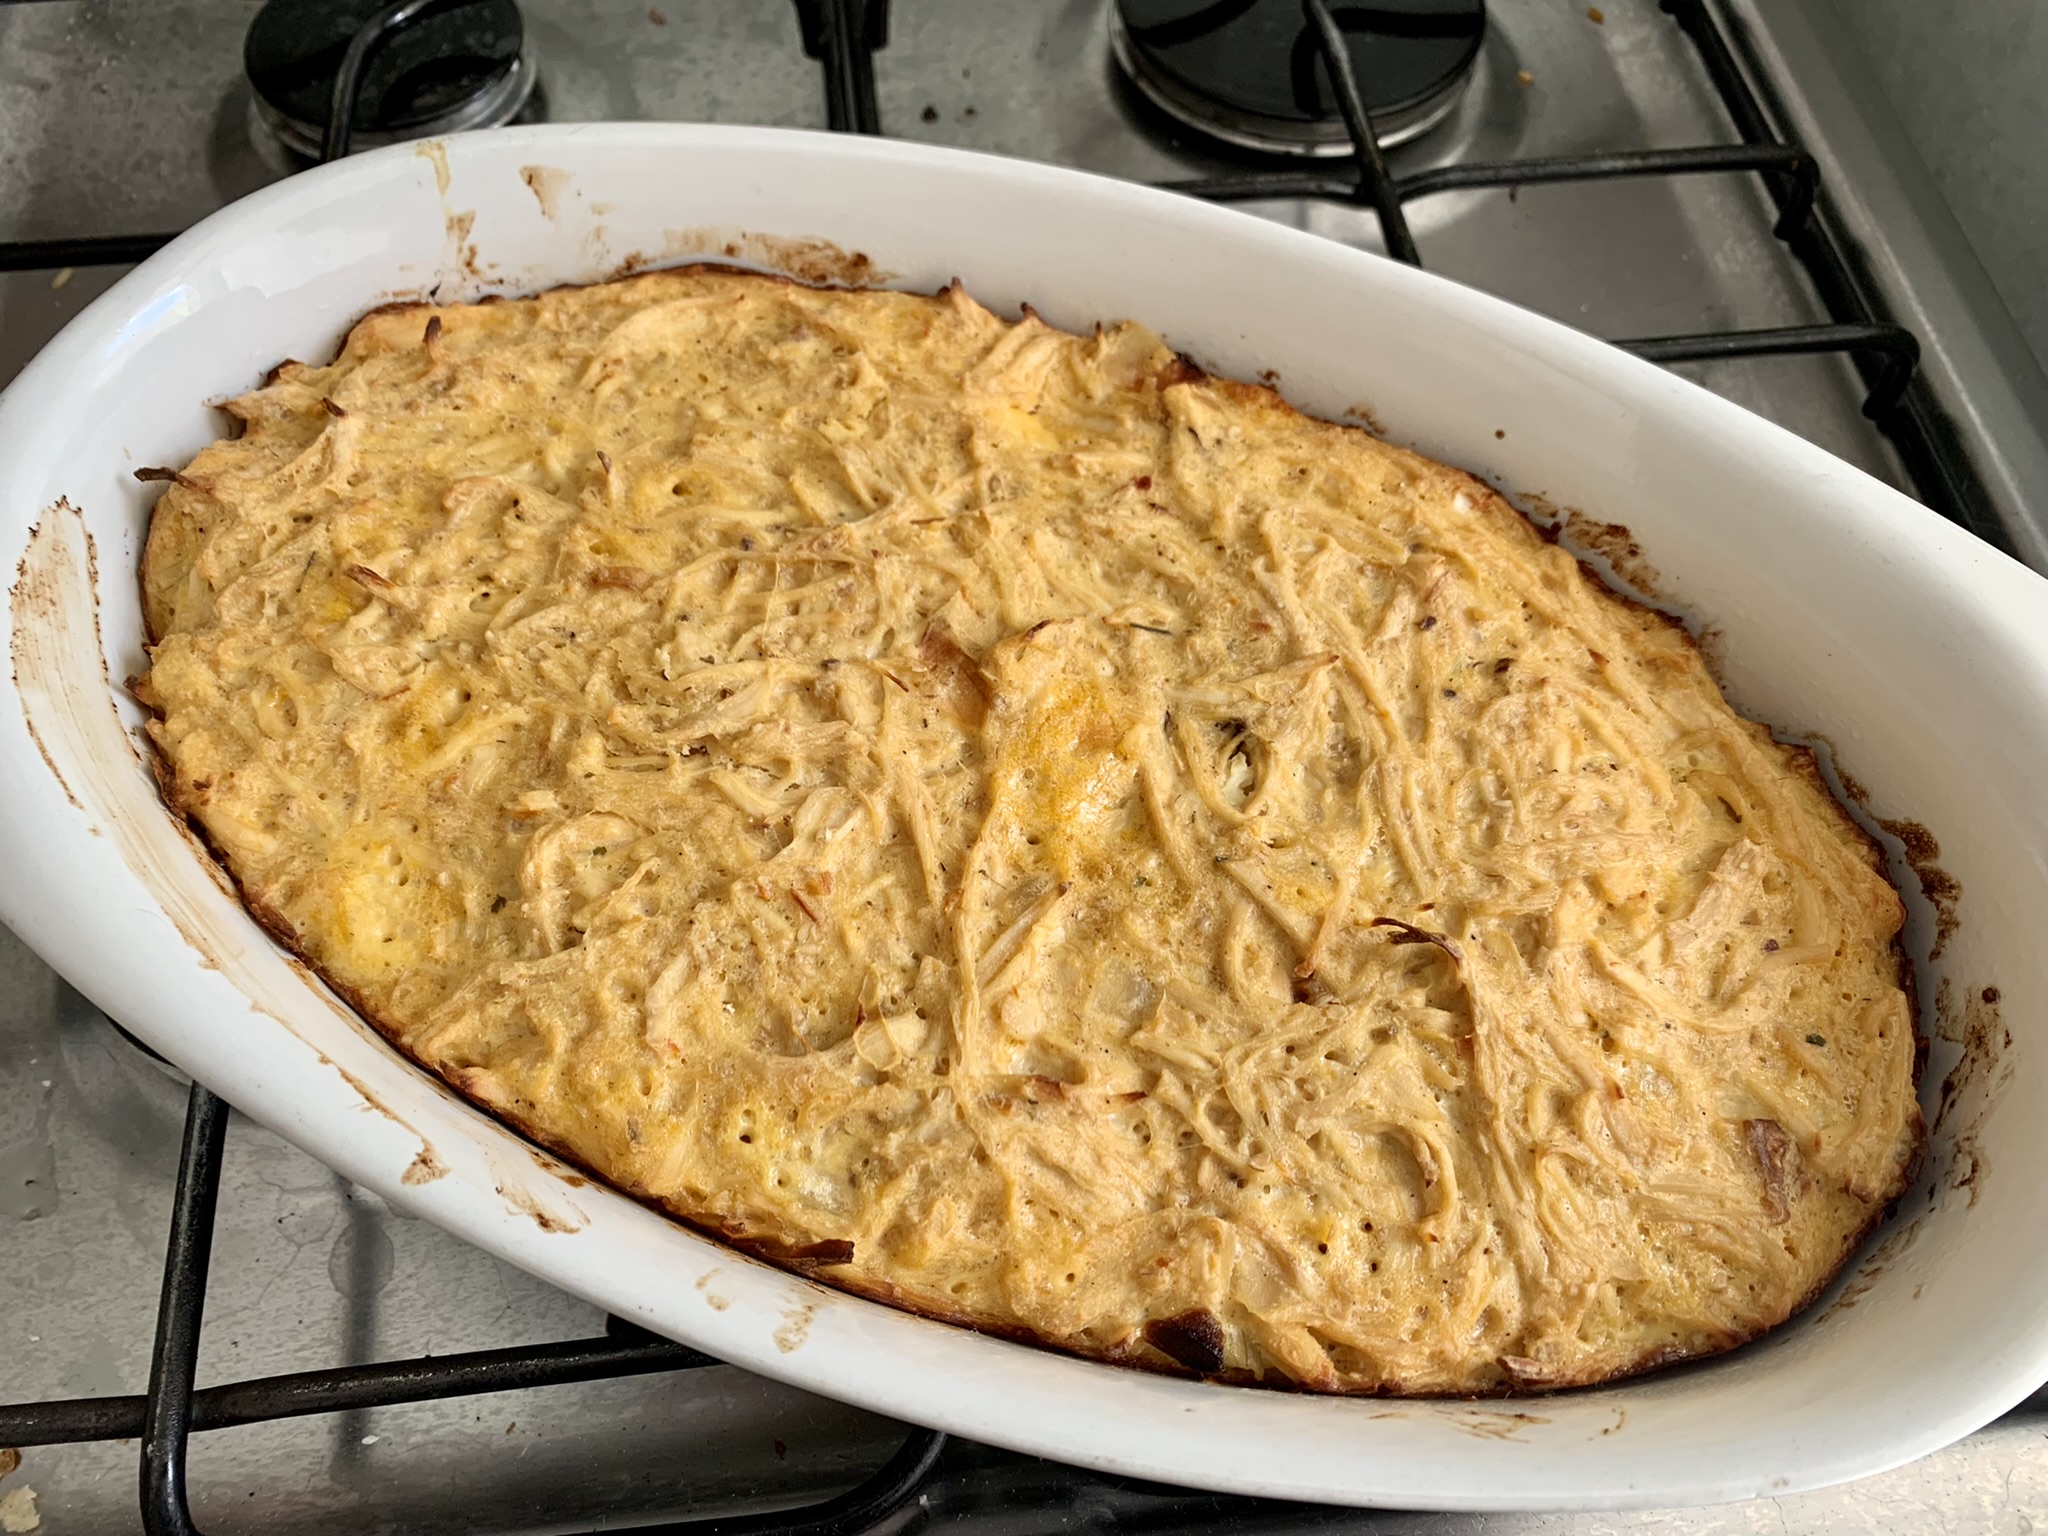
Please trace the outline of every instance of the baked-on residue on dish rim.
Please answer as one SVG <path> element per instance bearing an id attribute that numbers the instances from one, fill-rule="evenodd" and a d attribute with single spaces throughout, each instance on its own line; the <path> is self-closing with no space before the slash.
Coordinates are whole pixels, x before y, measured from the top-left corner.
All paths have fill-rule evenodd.
<path id="1" fill-rule="evenodd" d="M 2030 766 L 2048 754 L 2048 656 L 2039 578 L 1823 453 L 1669 375 L 1497 301 L 1290 230 L 1118 182 L 958 152 L 783 132 L 649 125 L 513 130 L 434 145 L 447 176 L 405 151 L 375 152 L 255 195 L 152 260 L 72 326 L 0 402 L 0 513 L 21 550 L 60 495 L 71 498 L 116 573 L 138 552 L 144 507 L 128 471 L 193 453 L 218 430 L 190 401 L 242 391 L 279 355 L 323 355 L 353 316 L 392 296 L 590 280 L 685 228 L 801 231 L 862 252 L 926 292 L 960 274 L 1008 309 L 1028 298 L 1059 322 L 1139 312 L 1220 373 L 1278 370 L 1295 402 L 1332 418 L 1365 400 L 1395 439 L 1600 516 L 1626 507 L 1674 602 L 1727 632 L 1717 660 L 1735 701 L 1760 718 L 1802 721 L 1867 788 L 1874 815 L 1912 811 L 1939 832 L 1942 868 L 1969 888 L 1968 920 L 1925 978 L 1973 998 L 1995 981 L 2013 1045 L 1968 1083 L 1935 1146 L 1940 1170 L 1966 1122 L 1991 1174 L 1919 1205 L 1905 1249 L 1890 1241 L 1858 1267 L 1856 1306 L 1799 1320 L 1753 1348 L 1678 1374 L 1550 1400 L 1503 1436 L 1482 1405 L 1421 1402 L 1367 1412 L 1331 1399 L 1226 1391 L 1116 1372 L 918 1322 L 742 1261 L 599 1189 L 575 1192 L 590 1219 L 578 1234 L 547 1233 L 495 1192 L 535 1167 L 523 1145 L 402 1064 L 302 980 L 209 880 L 168 826 L 142 866 L 89 828 L 162 815 L 145 771 L 108 780 L 118 802 L 73 810 L 26 733 L 17 696 L 0 697 L 0 837 L 35 883 L 0 886 L 7 923 L 138 1034 L 356 1180 L 612 1310 L 774 1377 L 1035 1454 L 1192 1485 L 1403 1508 L 1546 1509 L 1680 1504 L 1794 1491 L 1882 1470 L 1962 1435 L 2025 1396 L 2048 1366 L 2034 1286 L 2048 1213 L 2032 1183 L 2000 1174 L 2048 1158 L 2039 1122 L 2002 1108 L 2042 1092 L 2036 1036 L 2042 960 L 2018 916 L 2048 903 L 2038 854 L 2048 840 Z M 135 595 L 117 578 L 101 592 L 115 676 L 140 663 Z M 576 178 L 556 225 L 543 220 L 517 169 L 540 162 Z M 167 900 L 206 909 L 224 943 L 201 958 L 161 914 Z M 453 260 L 444 224 L 448 209 L 469 210 L 488 280 Z M 447 1174 L 406 1186 L 426 1140 Z M 800 1311 L 812 1317 L 794 1353 L 773 1337 Z M 330 1061 L 414 1130 L 370 1111 Z M 1931 929 L 1917 904 L 1907 944 L 1923 957 Z M 1957 1058 L 1945 1032 L 1930 1066 L 1939 1080 Z M 98 688 L 98 658 L 60 686 Z M 67 783 L 95 782 L 54 743 Z"/>

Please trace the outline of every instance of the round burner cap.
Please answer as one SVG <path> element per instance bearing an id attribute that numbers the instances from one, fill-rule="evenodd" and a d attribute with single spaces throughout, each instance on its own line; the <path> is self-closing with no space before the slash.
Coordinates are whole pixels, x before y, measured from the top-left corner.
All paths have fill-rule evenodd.
<path id="1" fill-rule="evenodd" d="M 399 30 L 369 57 L 363 78 L 353 141 L 361 147 L 509 122 L 532 93 L 535 76 L 517 0 L 474 0 L 469 4 L 425 17 Z M 245 35 L 244 62 L 261 118 L 289 148 L 302 155 L 318 156 L 329 116 L 334 81 L 351 37 L 389 0 L 266 0 Z"/>
<path id="2" fill-rule="evenodd" d="M 1351 146 L 1300 0 L 1117 0 L 1112 16 L 1112 42 L 1119 64 L 1147 97 L 1178 120 L 1224 141 L 1256 149 L 1298 154 L 1342 154 Z M 1331 13 L 1345 37 L 1354 72 L 1382 144 L 1395 144 L 1425 132 L 1453 108 L 1477 57 L 1485 29 L 1485 0 L 1383 0 L 1361 5 L 1332 0 Z"/>

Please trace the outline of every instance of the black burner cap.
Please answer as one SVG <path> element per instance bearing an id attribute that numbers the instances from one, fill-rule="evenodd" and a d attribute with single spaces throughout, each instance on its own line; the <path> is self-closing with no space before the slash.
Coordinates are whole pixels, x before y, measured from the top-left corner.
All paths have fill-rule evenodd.
<path id="1" fill-rule="evenodd" d="M 1114 31 L 1118 59 L 1145 93 L 1175 116 L 1233 142 L 1269 149 L 1311 152 L 1344 147 L 1342 121 L 1300 0 L 1116 0 Z M 1485 27 L 1485 0 L 1381 0 L 1372 4 L 1330 4 L 1330 13 L 1345 36 L 1354 71 L 1383 143 L 1423 131 L 1453 105 L 1478 54 Z"/>
<path id="2" fill-rule="evenodd" d="M 356 126 L 368 134 L 402 137 L 432 131 L 481 99 L 502 93 L 518 68 L 524 41 L 523 19 L 515 0 L 475 0 L 470 4 L 421 18 L 397 32 L 370 56 L 364 75 Z M 327 126 L 334 80 L 351 37 L 389 0 L 268 0 L 249 26 L 244 45 L 245 70 L 260 102 L 275 116 L 317 134 Z"/>

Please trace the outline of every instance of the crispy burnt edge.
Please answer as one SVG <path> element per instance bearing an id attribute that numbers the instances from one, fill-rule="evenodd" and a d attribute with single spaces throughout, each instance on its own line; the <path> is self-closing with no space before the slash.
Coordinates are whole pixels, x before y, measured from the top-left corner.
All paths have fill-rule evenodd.
<path id="1" fill-rule="evenodd" d="M 1908 1148 L 1887 1194 L 1872 1199 L 1869 1218 L 1845 1237 L 1836 1258 L 1807 1292 L 1772 1319 L 1699 1345 L 1659 1345 L 1613 1369 L 1540 1376 L 1499 1362 L 1500 1384 L 1476 1388 L 1410 1389 L 1395 1380 L 1348 1386 L 1237 1367 L 1203 1370 L 1179 1357 L 1210 1350 L 1168 1349 L 1148 1336 L 1164 1327 L 1163 1343 L 1177 1344 L 1180 1333 L 1220 1330 L 1221 1320 L 1203 1309 L 1140 1324 L 1125 1339 L 1103 1346 L 968 1312 L 864 1270 L 850 1244 L 842 1261 L 838 1242 L 798 1242 L 707 1217 L 604 1172 L 513 1109 L 494 1104 L 464 1080 L 472 1074 L 438 1067 L 411 1050 L 401 1029 L 352 987 L 327 972 L 306 950 L 289 919 L 247 890 L 198 815 L 197 798 L 150 734 L 150 764 L 168 813 L 185 826 L 260 927 L 293 959 L 362 1017 L 407 1061 L 516 1134 L 601 1183 L 728 1248 L 800 1278 L 969 1332 L 1124 1368 L 1238 1386 L 1351 1397 L 1478 1401 L 1526 1397 L 1613 1384 L 1719 1356 L 1740 1348 L 1805 1312 L 1824 1295 L 1895 1209 L 1926 1149 L 1927 1130 L 1915 1096 Z M 1234 401 L 1280 412 L 1321 429 L 1359 434 L 1474 494 L 1485 511 L 1511 520 L 1536 542 L 1558 545 L 1561 530 L 1537 523 L 1479 476 L 1391 444 L 1357 424 L 1325 421 L 1298 410 L 1272 386 L 1214 376 L 1185 353 L 1176 353 L 1151 380 L 1158 393 L 1179 384 L 1207 384 Z M 1832 792 L 1810 747 L 1779 741 L 1768 725 L 1738 713 L 1737 718 L 1762 730 L 1777 754 L 1834 814 L 1836 825 L 1897 897 L 1883 848 Z M 583 284 L 564 284 L 529 296 L 660 282 L 681 273 L 709 273 L 760 284 L 827 292 L 855 291 L 712 261 L 696 261 Z M 1696 637 L 1679 616 L 1617 590 L 1583 558 L 1573 557 L 1592 591 L 1638 618 L 1671 629 L 1726 705 Z M 1899 934 L 1888 945 L 1915 1030 L 1914 1082 L 1917 1090 L 1926 1054 L 1913 969 Z M 385 316 L 471 307 L 421 299 L 391 301 L 366 312 L 346 333 L 336 355 L 343 354 L 361 326 Z M 146 584 L 160 498 L 152 510 L 137 577 Z M 152 650 L 161 641 L 144 602 L 146 637 Z M 930 297 L 966 292 L 957 278 Z M 289 360 L 266 373 L 262 388 L 275 384 Z M 163 718 L 160 705 L 144 701 L 154 717 Z M 506 302 L 494 294 L 476 304 Z"/>
<path id="2" fill-rule="evenodd" d="M 753 281 L 767 286 L 802 289 L 809 292 L 849 294 L 902 291 L 885 289 L 851 287 L 840 283 L 809 283 L 780 272 L 768 272 L 742 266 L 730 260 L 695 259 L 671 265 L 630 270 L 586 282 L 558 284 L 526 295 L 486 294 L 473 301 L 445 304 L 426 298 L 392 299 L 363 313 L 349 329 L 336 353 L 337 359 L 361 325 L 380 318 L 414 312 L 441 313 L 533 300 L 555 294 L 579 293 L 601 288 L 620 288 L 688 274 L 709 274 Z M 941 296 L 962 286 L 957 278 L 934 296 Z M 279 369 L 273 369 L 264 379 L 265 386 L 275 381 Z"/>

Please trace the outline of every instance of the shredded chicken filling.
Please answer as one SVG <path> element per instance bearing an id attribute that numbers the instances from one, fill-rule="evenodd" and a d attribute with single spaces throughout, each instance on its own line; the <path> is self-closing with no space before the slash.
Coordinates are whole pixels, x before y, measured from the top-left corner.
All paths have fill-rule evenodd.
<path id="1" fill-rule="evenodd" d="M 1892 943 L 1902 911 L 1863 839 L 1800 758 L 1730 710 L 1681 631 L 1610 594 L 1478 480 L 1190 368 L 1135 324 L 1075 336 L 947 294 L 845 293 L 696 268 L 507 303 L 373 314 L 328 367 L 291 366 L 228 408 L 244 428 L 185 467 L 157 507 L 144 570 L 154 663 L 143 684 L 172 797 L 219 849 L 255 911 L 419 1061 L 611 1182 L 827 1280 L 933 1314 L 1135 1364 L 1346 1391 L 1459 1392 L 1581 1383 L 1728 1346 L 1780 1321 L 1825 1281 L 1894 1193 L 1918 1135 L 1911 1022 Z"/>

